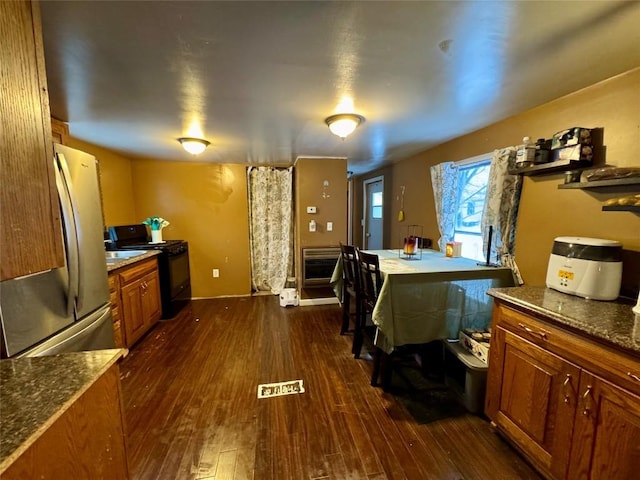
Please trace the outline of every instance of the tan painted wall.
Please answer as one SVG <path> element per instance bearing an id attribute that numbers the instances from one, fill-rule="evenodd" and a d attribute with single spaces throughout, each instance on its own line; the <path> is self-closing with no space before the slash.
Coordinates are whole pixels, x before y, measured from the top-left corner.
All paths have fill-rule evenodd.
<path id="1" fill-rule="evenodd" d="M 297 279 L 301 278 L 300 260 L 302 247 L 338 246 L 340 242 L 346 243 L 347 237 L 347 160 L 332 158 L 299 158 L 295 165 L 296 240 L 296 265 Z M 316 221 L 317 229 L 315 233 L 309 232 L 309 223 L 312 219 Z M 316 206 L 317 214 L 306 214 L 306 206 Z M 329 233 L 326 229 L 327 222 L 333 222 L 333 231 Z M 328 186 L 324 186 L 324 181 L 328 181 Z"/>
<path id="2" fill-rule="evenodd" d="M 131 166 L 131 160 L 112 151 L 68 136 L 66 143 L 70 147 L 90 153 L 98 159 L 102 194 L 102 201 L 105 226 L 139 223 L 140 219 L 136 216 L 133 194 L 133 186 Z"/>
<path id="3" fill-rule="evenodd" d="M 185 239 L 189 241 L 190 263 L 192 282 L 192 294 L 193 298 L 238 295 L 247 295 L 251 293 L 246 172 L 245 165 L 173 162 L 137 159 L 132 161 L 134 199 L 140 222 L 149 216 L 158 215 L 172 223 L 163 230 L 163 239 Z M 213 278 L 211 271 L 215 268 L 220 269 L 220 278 Z"/>
<path id="4" fill-rule="evenodd" d="M 386 224 L 391 241 L 385 247 L 398 247 L 394 239 L 399 238 L 401 229 L 410 223 L 423 224 L 425 236 L 436 241 L 439 236 L 436 222 L 429 167 L 444 161 L 455 161 L 489 152 L 499 148 L 520 143 L 523 136 L 550 138 L 556 131 L 575 126 L 603 129 L 607 164 L 619 166 L 640 166 L 640 158 L 637 154 L 640 138 L 640 69 L 636 69 L 517 115 L 399 162 L 382 171 L 373 172 L 358 178 L 359 182 L 386 172 L 385 179 L 390 185 L 391 194 L 385 197 L 391 205 Z M 548 259 L 554 238 L 563 235 L 577 235 L 611 239 L 621 241 L 625 249 L 640 250 L 640 216 L 630 212 L 601 212 L 602 201 L 618 195 L 575 190 L 560 190 L 556 187 L 565 180 L 562 174 L 547 176 L 525 177 L 516 234 L 516 260 L 526 283 L 532 285 L 544 285 Z M 400 185 L 406 185 L 405 204 L 405 222 L 397 222 Z M 355 238 L 361 238 L 359 223 L 362 213 L 362 200 L 359 192 L 359 204 L 354 220 Z"/>

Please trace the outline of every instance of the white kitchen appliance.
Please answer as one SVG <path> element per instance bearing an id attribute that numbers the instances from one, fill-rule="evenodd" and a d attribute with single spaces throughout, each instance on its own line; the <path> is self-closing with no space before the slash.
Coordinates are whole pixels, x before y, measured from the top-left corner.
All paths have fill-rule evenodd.
<path id="1" fill-rule="evenodd" d="M 280 307 L 293 306 L 299 306 L 299 298 L 298 293 L 296 288 L 283 288 L 280 294 Z"/>
<path id="2" fill-rule="evenodd" d="M 556 237 L 554 241 L 552 252 L 550 256 L 546 278 L 546 286 L 562 292 L 594 300 L 614 300 L 619 296 L 622 274 L 622 245 L 617 241 L 602 239 L 582 237 Z"/>

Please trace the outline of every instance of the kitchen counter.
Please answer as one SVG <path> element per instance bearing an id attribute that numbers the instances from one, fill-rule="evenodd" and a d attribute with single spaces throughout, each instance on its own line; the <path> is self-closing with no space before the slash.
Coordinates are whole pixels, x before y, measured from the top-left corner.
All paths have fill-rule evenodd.
<path id="1" fill-rule="evenodd" d="M 1 474 L 51 427 L 104 373 L 126 354 L 127 349 L 110 349 L 97 351 L 70 353 L 53 356 L 0 360 L 0 473 Z"/>
<path id="2" fill-rule="evenodd" d="M 110 259 L 107 262 L 107 271 L 110 272 L 126 266 L 131 265 L 140 261 L 160 254 L 162 252 L 159 250 L 146 250 L 139 255 L 133 257 L 127 258 Z"/>
<path id="3" fill-rule="evenodd" d="M 623 303 L 619 301 L 605 301 L 589 300 L 543 287 L 521 286 L 523 287 L 493 288 L 488 290 L 486 294 L 508 302 L 520 310 L 542 319 L 553 322 L 566 327 L 571 330 L 585 334 L 603 343 L 626 350 L 635 355 L 640 355 L 640 315 L 636 320 L 632 311 L 632 305 Z"/>

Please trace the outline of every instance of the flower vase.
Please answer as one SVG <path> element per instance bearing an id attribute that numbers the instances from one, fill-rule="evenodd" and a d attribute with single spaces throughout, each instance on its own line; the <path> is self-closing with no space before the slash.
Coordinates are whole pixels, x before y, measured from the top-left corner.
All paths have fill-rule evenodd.
<path id="1" fill-rule="evenodd" d="M 151 230 L 151 237 L 152 243 L 161 243 L 163 242 L 162 237 L 162 230 Z"/>

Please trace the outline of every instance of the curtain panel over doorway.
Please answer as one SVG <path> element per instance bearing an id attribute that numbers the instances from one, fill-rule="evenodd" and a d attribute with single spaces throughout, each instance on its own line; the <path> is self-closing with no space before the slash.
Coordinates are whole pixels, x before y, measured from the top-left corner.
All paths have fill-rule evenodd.
<path id="1" fill-rule="evenodd" d="M 287 278 L 292 272 L 293 262 L 293 234 L 292 167 L 287 168 L 261 167 L 249 167 L 247 176 L 248 180 L 249 207 L 250 213 L 250 240 L 252 279 L 252 287 L 254 291 L 269 291 L 277 295 L 285 286 Z"/>

